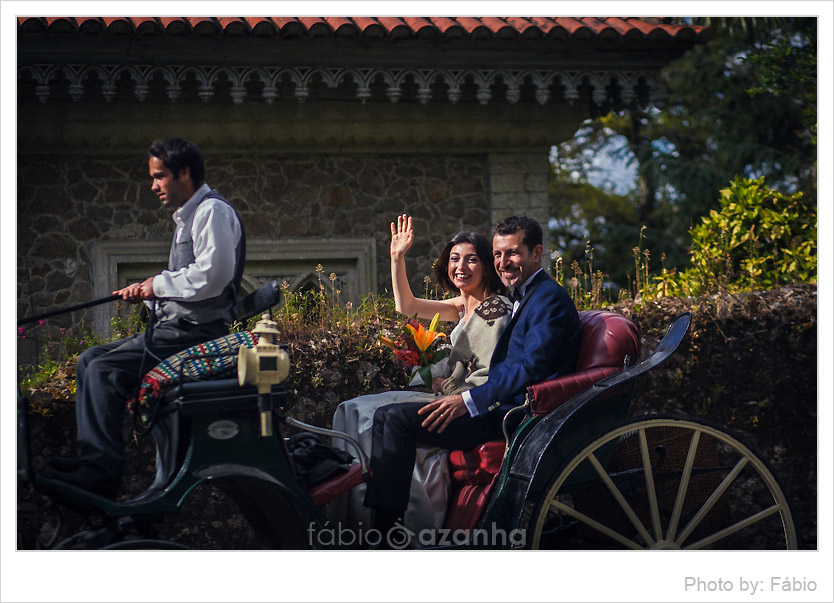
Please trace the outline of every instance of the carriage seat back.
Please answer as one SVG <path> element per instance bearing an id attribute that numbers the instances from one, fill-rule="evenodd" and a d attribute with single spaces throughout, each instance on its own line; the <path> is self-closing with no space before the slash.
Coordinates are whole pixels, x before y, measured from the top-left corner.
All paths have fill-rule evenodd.
<path id="1" fill-rule="evenodd" d="M 639 360 L 640 346 L 640 336 L 637 328 L 631 320 L 614 312 L 594 310 L 596 311 L 581 311 L 579 315 L 582 331 L 575 372 L 528 387 L 532 413 L 536 416 L 545 416 L 575 395 L 587 389 L 600 380 L 624 370 L 626 361 L 633 363 Z"/>

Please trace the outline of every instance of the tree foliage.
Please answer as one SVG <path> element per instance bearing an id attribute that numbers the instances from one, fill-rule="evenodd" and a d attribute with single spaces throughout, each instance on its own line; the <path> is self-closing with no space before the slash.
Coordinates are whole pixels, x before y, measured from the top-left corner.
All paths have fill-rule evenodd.
<path id="1" fill-rule="evenodd" d="M 662 76 L 671 95 L 663 108 L 602 106 L 598 116 L 585 123 L 574 139 L 554 148 L 552 192 L 560 193 L 571 187 L 588 195 L 586 201 L 571 194 L 552 197 L 558 249 L 567 251 L 566 262 L 581 258 L 576 252 L 590 243 L 597 250 L 596 263 L 622 286 L 632 258 L 622 250 L 635 246 L 642 232 L 656 268 L 659 263 L 683 269 L 688 266 L 689 229 L 716 206 L 717 192 L 735 178 L 764 178 L 775 190 L 789 195 L 802 190 L 802 204 L 816 204 L 816 18 L 702 18 L 687 20 L 714 28 L 714 38 L 668 66 Z M 589 182 L 596 175 L 590 159 L 604 152 L 631 164 L 637 178 L 629 193 L 612 197 L 610 191 L 601 194 L 611 202 L 601 206 L 599 194 L 591 194 Z"/>
<path id="2" fill-rule="evenodd" d="M 803 202 L 802 193 L 786 195 L 765 186 L 763 177 L 755 180 L 737 178 L 728 187 L 720 191 L 719 210 L 712 209 L 692 230 L 691 267 L 674 280 L 675 285 L 669 294 L 698 294 L 717 290 L 746 291 L 771 288 L 800 283 L 817 284 L 817 214 L 815 206 Z"/>

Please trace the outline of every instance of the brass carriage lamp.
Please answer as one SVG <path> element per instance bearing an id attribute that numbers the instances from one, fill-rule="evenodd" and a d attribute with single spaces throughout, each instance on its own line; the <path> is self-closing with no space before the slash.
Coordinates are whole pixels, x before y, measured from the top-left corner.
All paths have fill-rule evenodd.
<path id="1" fill-rule="evenodd" d="M 273 385 L 283 382 L 288 377 L 290 364 L 289 356 L 284 348 L 278 344 L 278 337 L 280 333 L 277 329 L 277 324 L 269 318 L 268 314 L 264 314 L 262 318 L 256 325 L 252 332 L 258 335 L 258 341 L 253 348 L 240 347 L 238 354 L 238 381 L 241 386 L 247 383 L 257 386 L 258 392 L 258 407 L 260 418 L 260 437 L 268 437 L 273 435 L 272 418 L 271 389 Z"/>

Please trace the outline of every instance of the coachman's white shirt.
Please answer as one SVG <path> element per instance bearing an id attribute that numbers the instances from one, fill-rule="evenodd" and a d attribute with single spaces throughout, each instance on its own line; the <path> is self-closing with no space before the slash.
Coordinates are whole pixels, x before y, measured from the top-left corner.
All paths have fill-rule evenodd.
<path id="1" fill-rule="evenodd" d="M 219 199 L 208 198 L 198 205 L 197 201 L 212 189 L 204 183 L 185 204 L 172 215 L 176 224 L 175 239 L 179 243 L 186 219 L 191 212 L 195 212 L 191 231 L 195 261 L 182 269 L 175 271 L 164 270 L 153 278 L 153 291 L 157 297 L 180 301 L 198 301 L 219 295 L 235 276 L 235 250 L 241 235 L 240 226 L 231 207 Z"/>

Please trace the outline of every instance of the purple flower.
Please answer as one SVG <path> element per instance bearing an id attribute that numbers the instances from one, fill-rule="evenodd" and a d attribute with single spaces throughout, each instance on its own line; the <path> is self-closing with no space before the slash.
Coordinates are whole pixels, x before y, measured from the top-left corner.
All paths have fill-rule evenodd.
<path id="1" fill-rule="evenodd" d="M 22 338 L 26 338 L 26 330 L 22 327 L 18 327 L 18 336 Z"/>

